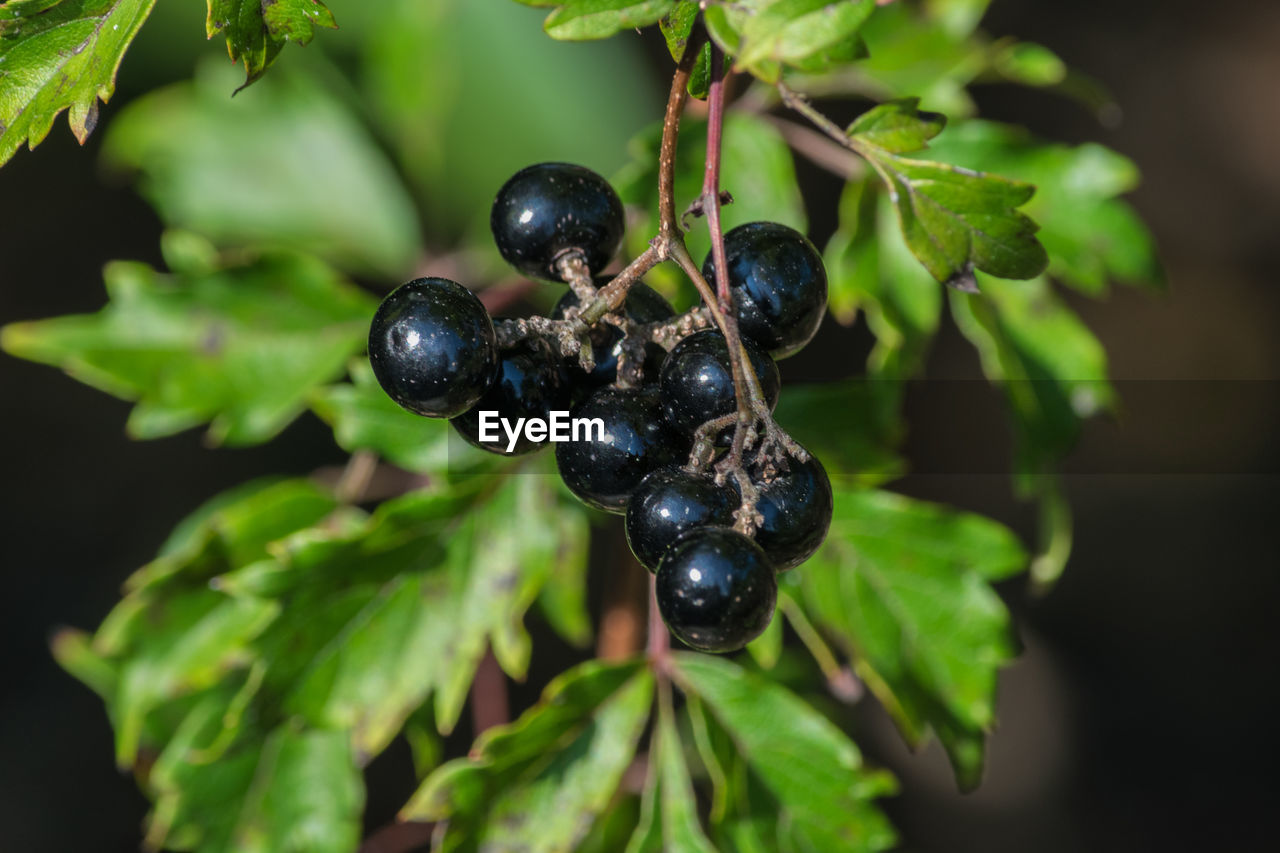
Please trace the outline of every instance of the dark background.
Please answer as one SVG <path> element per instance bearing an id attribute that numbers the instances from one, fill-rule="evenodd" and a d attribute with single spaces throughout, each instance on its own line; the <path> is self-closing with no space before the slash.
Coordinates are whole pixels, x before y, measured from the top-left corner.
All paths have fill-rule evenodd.
<path id="1" fill-rule="evenodd" d="M 978 794 L 959 796 L 937 747 L 910 757 L 873 702 L 859 708 L 860 741 L 871 757 L 899 774 L 904 793 L 886 805 L 910 849 L 924 851 L 1251 851 L 1271 848 L 1278 790 L 1272 688 L 1275 677 L 1277 452 L 1280 289 L 1280 5 L 1254 2 L 998 2 L 985 28 L 1048 44 L 1071 64 L 1109 83 L 1125 113 L 1120 125 L 1106 129 L 1066 100 L 1009 86 L 977 89 L 984 116 L 1025 123 L 1042 135 L 1069 141 L 1100 140 L 1137 160 L 1146 181 L 1132 199 L 1156 234 L 1169 277 L 1167 295 L 1119 289 L 1104 303 L 1068 297 L 1106 345 L 1124 404 L 1119 420 L 1091 424 L 1067 468 L 1078 533 L 1071 565 L 1051 596 L 1033 600 L 1018 583 L 1005 587 L 1026 651 L 1001 680 L 1000 730 L 991 741 L 987 779 Z M 5 670 L 0 708 L 0 851 L 135 851 L 146 804 L 129 777 L 113 770 L 110 728 L 97 698 L 54 666 L 46 642 L 58 624 L 94 627 L 117 598 L 123 577 L 147 560 L 175 522 L 209 495 L 258 474 L 308 471 L 343 459 L 326 428 L 306 417 L 266 448 L 208 451 L 197 432 L 151 443 L 129 443 L 122 433 L 128 406 L 43 368 L 0 356 L 2 488 L 0 659 Z M 96 138 L 80 150 L 61 120 L 37 152 L 20 151 L 0 174 L 0 321 L 96 310 L 102 303 L 100 266 L 109 257 L 158 261 L 159 220 L 131 189 L 105 184 L 96 171 Z M 998 398 L 980 383 L 936 381 L 912 393 L 909 451 L 917 472 L 894 488 L 996 516 L 1031 538 L 1035 518 L 1012 498 L 1005 470 L 1009 441 Z M 413 782 L 404 753 L 394 749 L 371 768 L 370 821 L 389 818 Z M 930 361 L 930 378 L 953 380 L 980 377 L 972 348 L 947 324 Z M 849 347 L 848 333 L 832 326 L 805 354 L 784 364 L 784 381 L 830 377 L 837 346 Z M 819 207 L 812 231 L 820 244 L 831 230 L 828 180 L 804 168 L 805 191 Z M 556 646 L 538 645 L 534 679 L 563 667 Z M 134 94 L 127 77 L 104 118 Z"/>

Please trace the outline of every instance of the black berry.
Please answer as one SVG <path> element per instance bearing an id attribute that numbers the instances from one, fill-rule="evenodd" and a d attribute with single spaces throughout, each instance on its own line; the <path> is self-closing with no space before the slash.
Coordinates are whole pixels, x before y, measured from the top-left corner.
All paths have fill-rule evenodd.
<path id="1" fill-rule="evenodd" d="M 601 322 L 590 330 L 596 367 L 589 373 L 583 371 L 576 356 L 568 359 L 568 370 L 575 382 L 575 388 L 589 389 L 611 384 L 617 380 L 617 366 L 623 335 L 617 327 Z M 663 296 L 642 282 L 636 282 L 629 291 L 623 306 L 624 314 L 638 325 L 664 321 L 674 316 L 675 311 Z M 643 375 L 644 381 L 655 381 L 666 353 L 660 345 L 650 343 L 645 345 L 645 357 Z M 570 290 L 565 292 L 552 310 L 550 317 L 557 320 L 564 319 L 566 310 L 580 305 L 577 295 Z M 597 287 L 607 283 L 607 279 L 597 279 Z"/>
<path id="2" fill-rule="evenodd" d="M 646 474 L 660 467 L 685 461 L 690 443 L 671 429 L 662 418 L 658 406 L 658 389 L 652 385 L 625 389 L 610 387 L 600 388 L 572 410 L 571 417 L 575 419 L 599 419 L 604 430 L 584 429 L 575 440 L 556 444 L 556 457 L 559 473 L 570 490 L 588 505 L 617 514 L 623 513 L 628 499 Z"/>
<path id="3" fill-rule="evenodd" d="M 552 410 L 565 410 L 568 405 L 568 391 L 557 355 L 548 341 L 541 338 L 528 338 L 500 353 L 497 376 L 492 386 L 472 409 L 452 419 L 451 424 L 470 444 L 504 455 L 521 455 L 541 448 L 545 442 L 528 440 L 523 428 L 510 451 L 510 438 L 502 427 L 489 430 L 489 435 L 498 435 L 496 440 L 482 441 L 480 437 L 480 412 L 492 411 L 516 428 L 519 421 L 531 418 L 547 420 Z"/>
<path id="4" fill-rule="evenodd" d="M 462 285 L 444 278 L 424 278 L 405 283 L 387 296 L 376 311 L 369 333 L 369 356 L 376 378 L 389 396 L 407 410 L 428 417 L 453 417 L 472 407 L 489 388 L 497 367 L 496 335 L 491 318 L 479 300 Z"/>
<path id="5" fill-rule="evenodd" d="M 705 527 L 688 531 L 672 545 L 660 562 L 656 578 L 656 596 L 660 612 L 669 629 L 684 643 L 701 651 L 728 652 L 740 649 L 765 630 L 773 616 L 777 591 L 774 571 L 762 549 L 753 541 L 731 528 Z"/>
<path id="6" fill-rule="evenodd" d="M 769 481 L 757 485 L 759 492 L 756 508 L 763 519 L 756 532 L 755 539 L 764 550 L 777 570 L 781 571 L 795 567 L 812 555 L 824 541 L 832 518 L 833 502 L 831 486 L 824 468 L 815 455 L 810 454 L 809 461 L 801 463 L 791 458 L 789 468 Z"/>
<path id="7" fill-rule="evenodd" d="M 801 233 L 780 223 L 754 222 L 732 229 L 724 237 L 729 280 L 740 330 L 776 358 L 784 358 L 800 350 L 815 334 L 825 313 L 827 302 L 827 277 L 821 257 L 814 245 Z M 715 276 L 714 260 L 709 254 L 702 268 L 703 275 L 711 282 Z"/>
<path id="8" fill-rule="evenodd" d="M 703 330 L 684 338 L 671 350 L 663 364 L 660 376 L 663 412 L 669 422 L 690 437 L 706 421 L 736 412 L 735 391 L 727 341 L 718 330 Z M 780 377 L 775 361 L 751 341 L 744 339 L 744 346 L 770 409 L 776 405 L 780 389 Z M 720 433 L 722 439 L 732 435 L 732 427 Z"/>
<path id="9" fill-rule="evenodd" d="M 553 162 L 536 164 L 523 169 L 507 181 L 498 193 L 491 211 L 490 223 L 495 242 L 504 259 L 519 271 L 532 277 L 557 280 L 556 259 L 571 251 L 578 250 L 591 271 L 598 272 L 608 264 L 619 247 L 624 231 L 624 215 L 621 201 L 609 183 L 597 173 L 577 165 Z"/>
<path id="10" fill-rule="evenodd" d="M 628 543 L 638 561 L 652 572 L 656 571 L 663 554 L 684 531 L 703 526 L 732 526 L 733 513 L 740 503 L 738 493 L 728 485 L 717 485 L 713 477 L 702 473 L 691 473 L 679 467 L 672 466 L 655 470 L 643 479 L 631 497 L 626 509 L 625 530 Z"/>

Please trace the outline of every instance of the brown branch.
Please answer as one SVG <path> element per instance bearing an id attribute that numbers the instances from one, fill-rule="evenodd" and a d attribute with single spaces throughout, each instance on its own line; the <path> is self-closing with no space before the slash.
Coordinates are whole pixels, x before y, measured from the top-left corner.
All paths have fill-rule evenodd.
<path id="1" fill-rule="evenodd" d="M 499 665 L 491 650 L 486 650 L 476 669 L 470 689 L 471 707 L 474 734 L 478 735 L 489 728 L 509 722 L 510 716 L 506 676 Z"/>

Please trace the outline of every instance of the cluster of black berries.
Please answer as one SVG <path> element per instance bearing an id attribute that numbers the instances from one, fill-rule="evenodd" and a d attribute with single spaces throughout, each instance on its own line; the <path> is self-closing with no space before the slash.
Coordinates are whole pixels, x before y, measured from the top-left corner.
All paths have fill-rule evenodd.
<path id="1" fill-rule="evenodd" d="M 739 649 L 765 629 L 773 615 L 777 589 L 775 572 L 793 568 L 809 557 L 824 540 L 833 510 L 830 484 L 820 461 L 788 440 L 772 441 L 751 426 L 752 453 L 738 453 L 731 470 L 722 464 L 735 433 L 736 391 L 726 338 L 695 312 L 680 318 L 662 296 L 639 281 L 632 285 L 621 309 L 587 326 L 578 316 L 624 236 L 623 207 L 611 185 L 589 169 L 562 163 L 542 163 L 517 172 L 499 191 L 491 213 L 492 234 L 503 257 L 525 276 L 556 281 L 577 278 L 548 317 L 495 323 L 468 289 L 448 279 L 423 278 L 405 284 L 385 298 L 371 325 L 369 348 L 372 367 L 384 390 L 405 409 L 427 417 L 448 417 L 459 434 L 476 446 L 512 456 L 540 449 L 546 434 L 485 431 L 483 421 L 533 422 L 567 409 L 572 423 L 589 425 L 555 445 L 559 473 L 570 490 L 591 507 L 625 516 L 626 537 L 637 559 L 656 575 L 658 604 L 668 626 L 686 645 L 718 653 Z M 736 227 L 724 237 L 729 284 L 743 345 L 769 410 L 776 404 L 781 385 L 775 359 L 794 354 L 813 337 L 825 312 L 828 284 L 820 256 L 805 236 L 782 224 L 758 222 Z M 718 273 L 709 255 L 701 272 L 713 284 Z"/>

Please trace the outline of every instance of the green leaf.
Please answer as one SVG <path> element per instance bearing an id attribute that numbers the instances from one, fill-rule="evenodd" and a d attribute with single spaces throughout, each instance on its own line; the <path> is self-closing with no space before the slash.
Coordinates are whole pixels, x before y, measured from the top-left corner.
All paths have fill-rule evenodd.
<path id="1" fill-rule="evenodd" d="M 415 208 L 392 164 L 355 115 L 319 83 L 307 75 L 283 73 L 232 100 L 225 95 L 232 69 L 208 62 L 199 66 L 194 80 L 159 89 L 130 104 L 110 126 L 102 154 L 110 168 L 140 174 L 140 188 L 167 224 L 196 231 L 222 247 L 276 245 L 316 254 L 342 268 L 398 282 L 405 279 L 421 252 L 420 229 Z"/>
<path id="2" fill-rule="evenodd" d="M 858 137 L 869 144 L 894 154 L 907 153 L 922 149 L 946 127 L 946 117 L 940 114 L 918 111 L 919 98 L 908 98 L 879 105 L 857 117 L 846 129 L 847 134 Z"/>
<path id="3" fill-rule="evenodd" d="M 1151 235 L 1131 207 L 1117 197 L 1138 187 L 1139 172 L 1131 160 L 1094 142 L 1072 147 L 1038 141 L 1022 128 L 985 121 L 965 121 L 956 125 L 930 148 L 929 157 L 997 171 L 1037 185 L 1037 193 L 1025 209 L 1042 227 L 1039 236 L 1050 256 L 1049 274 L 1085 293 L 1101 294 L 1110 280 L 1136 284 L 1159 284 L 1162 278 Z"/>
<path id="4" fill-rule="evenodd" d="M 239 445 L 263 442 L 274 436 L 301 412 L 312 389 L 339 375 L 348 358 L 363 347 L 375 302 L 315 259 L 284 253 L 266 253 L 204 275 L 164 275 L 141 263 L 115 262 L 103 271 L 111 302 L 99 313 L 12 324 L 0 331 L 0 346 L 13 355 L 59 367 L 77 379 L 119 397 L 138 401 L 128 421 L 128 431 L 135 439 L 168 436 L 209 420 L 211 442 Z"/>
<path id="5" fill-rule="evenodd" d="M 544 24 L 545 31 L 554 38 L 562 40 L 591 40 L 607 38 L 622 30 L 644 27 L 657 22 L 672 11 L 675 4 L 674 0 L 570 0 L 564 2 L 548 16 Z"/>
<path id="6" fill-rule="evenodd" d="M 783 642 L 782 619 L 778 618 L 776 613 L 762 634 L 748 644 L 747 649 L 751 656 L 762 669 L 767 670 L 773 669 L 777 664 L 782 652 Z"/>
<path id="7" fill-rule="evenodd" d="M 211 686 L 220 681 L 228 669 L 244 666 L 251 658 L 250 645 L 279 614 L 278 602 L 236 598 L 198 587 L 163 600 L 149 597 L 143 599 L 148 621 L 136 623 L 120 664 L 118 686 L 108 703 L 116 731 L 116 755 L 119 766 L 126 767 L 136 759 L 148 713 L 167 700 Z"/>
<path id="8" fill-rule="evenodd" d="M 275 853 L 282 850 L 312 853 L 347 853 L 360 844 L 365 787 L 343 732 L 304 730 L 286 723 L 269 732 L 255 732 L 212 761 L 195 758 L 221 724 L 216 696 L 213 701 L 197 707 L 157 760 L 146 784 L 158 802 L 147 832 L 147 845 L 153 849 L 199 850 L 203 853 Z"/>
<path id="9" fill-rule="evenodd" d="M 539 609 L 550 625 L 565 641 L 578 648 L 583 648 L 591 641 L 592 629 L 586 601 L 589 560 L 589 538 L 590 520 L 580 501 L 561 490 L 558 494 L 560 509 L 556 516 L 557 528 L 555 532 L 557 551 L 538 597 Z"/>
<path id="10" fill-rule="evenodd" d="M 786 847 L 817 851 L 829 850 L 872 851 L 887 849 L 895 842 L 893 830 L 870 800 L 893 792 L 894 782 L 887 774 L 865 770 L 855 744 L 828 720 L 784 688 L 722 659 L 684 653 L 674 655 L 674 675 L 684 691 L 697 695 L 720 725 L 726 730 L 749 767 L 777 801 L 779 831 Z M 779 723 L 786 720 L 786 737 L 779 737 Z"/>
<path id="11" fill-rule="evenodd" d="M 488 216 L 495 193 L 512 174 L 531 163 L 554 160 L 579 163 L 607 176 L 626 161 L 626 141 L 663 109 L 665 98 L 653 84 L 652 68 L 643 52 L 643 39 L 623 38 L 565 46 L 548 38 L 539 27 L 539 12 L 499 0 L 381 0 L 375 3 L 346 4 L 363 10 L 369 21 L 360 41 L 358 95 L 413 187 L 434 247 L 453 246 L 465 238 L 468 259 L 482 261 L 494 281 L 509 273 L 491 238 Z M 508 129 L 519 129 L 520 146 L 510 144 Z"/>
<path id="12" fill-rule="evenodd" d="M 1031 86 L 1052 86 L 1064 82 L 1069 72 L 1064 62 L 1054 53 L 1042 45 L 1026 42 L 1014 42 L 1003 46 L 995 52 L 992 62 L 996 71 L 1011 80 Z"/>
<path id="13" fill-rule="evenodd" d="M 740 224 L 763 220 L 776 221 L 805 232 L 808 220 L 797 185 L 794 164 L 789 148 L 776 129 L 761 117 L 746 113 L 729 112 L 725 119 L 720 186 L 731 193 L 735 201 L 722 209 L 723 227 L 726 231 Z M 647 218 L 628 229 L 638 255 L 657 228 L 657 167 L 661 128 L 657 123 L 633 139 L 629 147 L 632 160 L 613 182 L 624 202 L 641 207 Z M 676 210 L 680 211 L 701 195 L 706 143 L 706 124 L 687 122 L 681 128 L 675 178 Z M 690 253 L 698 262 L 711 249 L 706 227 L 697 226 L 685 237 Z M 648 275 L 656 281 L 663 272 L 660 268 Z"/>
<path id="14" fill-rule="evenodd" d="M 700 9 L 700 0 L 678 0 L 670 11 L 658 22 L 672 59 L 678 63 L 684 55 L 684 51 L 697 19 Z"/>
<path id="15" fill-rule="evenodd" d="M 735 62 L 766 82 L 777 82 L 782 64 L 793 64 L 840 45 L 852 43 L 859 29 L 875 8 L 875 0 L 758 0 L 746 4 L 749 10 L 740 29 L 741 37 Z"/>
<path id="16" fill-rule="evenodd" d="M 887 380 L 882 386 L 873 385 L 884 412 L 897 412 L 905 380 L 919 372 L 941 317 L 942 295 L 931 276 L 920 265 L 905 245 L 889 200 L 874 191 L 869 177 L 847 184 L 839 204 L 839 227 L 823 251 L 828 274 L 830 310 L 840 323 L 851 326 L 859 309 L 863 311 L 878 342 L 867 363 L 872 376 Z"/>
<path id="17" fill-rule="evenodd" d="M 0 7 L 0 165 L 6 162 L 25 141 L 31 149 L 45 139 L 58 113 L 66 109 L 73 134 L 83 144 L 98 122 L 98 99 L 108 102 L 114 91 L 116 73 L 126 50 L 153 8 L 155 0 L 12 0 Z"/>
<path id="18" fill-rule="evenodd" d="M 493 850 L 551 851 L 572 849 L 609 803 L 634 752 L 649 715 L 653 686 L 653 676 L 634 662 L 611 664 L 593 661 L 566 672 L 548 685 L 539 703 L 513 723 L 488 730 L 475 742 L 470 757 L 449 762 L 430 775 L 400 815 L 402 819 L 449 821 L 440 850 L 453 850 L 465 844 Z"/>
<path id="19" fill-rule="evenodd" d="M 310 480 L 272 478 L 250 482 L 215 496 L 178 523 L 153 561 L 137 571 L 126 581 L 125 589 L 130 592 L 143 590 L 179 576 L 184 580 L 204 580 L 216 573 L 245 566 L 267 557 L 270 544 L 300 530 L 320 523 L 337 508 L 338 502 L 332 493 Z"/>
<path id="20" fill-rule="evenodd" d="M 472 494 L 425 492 L 384 504 L 359 530 L 326 538 L 322 531 L 289 539 L 273 548 L 283 583 L 294 584 L 284 619 L 263 640 L 263 657 L 276 662 L 267 680 L 289 696 L 286 706 L 316 727 L 347 727 L 360 754 L 376 754 L 389 742 L 410 712 L 433 695 L 437 726 L 446 733 L 455 725 L 478 663 L 490 645 L 503 669 L 518 679 L 527 671 L 531 644 L 522 622 L 563 547 L 584 548 L 584 544 L 559 543 L 561 509 L 547 477 L 529 475 L 508 477 L 495 492 Z M 511 527 L 512 517 L 528 522 L 529 529 Z M 235 572 L 222 585 L 236 586 Z"/>
<path id="21" fill-rule="evenodd" d="M 889 405 L 896 404 L 900 390 L 897 383 L 860 380 L 847 380 L 837 382 L 791 386 L 780 399 L 775 416 L 797 441 L 820 457 L 833 478 L 849 478 L 865 485 L 881 483 L 899 476 L 905 469 L 905 461 L 895 452 L 901 441 L 902 430 L 897 411 Z"/>
<path id="22" fill-rule="evenodd" d="M 220 33 L 225 35 L 229 55 L 233 63 L 243 60 L 246 76 L 242 89 L 255 82 L 276 59 L 286 42 L 304 45 L 313 40 L 315 27 L 337 28 L 332 12 L 319 0 L 209 0 L 205 34 L 210 38 Z"/>
<path id="23" fill-rule="evenodd" d="M 1049 262 L 1044 247 L 1035 239 L 1036 225 L 1030 218 L 1016 210 L 1032 197 L 1034 186 L 958 166 L 902 157 L 872 141 L 876 135 L 893 143 L 904 142 L 901 134 L 880 134 L 873 123 L 870 138 L 855 130 L 849 138 L 854 148 L 871 163 L 884 181 L 896 208 L 902 232 L 911 251 L 937 280 L 967 291 L 974 287 L 973 272 L 975 268 L 1003 278 L 1028 279 L 1040 274 Z M 916 132 L 906 136 L 918 138 L 926 131 L 918 126 Z"/>
<path id="24" fill-rule="evenodd" d="M 654 744 L 650 750 L 650 759 L 659 778 L 658 783 L 663 849 L 692 853 L 715 853 L 715 849 L 700 827 L 696 806 L 697 804 L 669 701 L 660 704 L 661 711 Z"/>
<path id="25" fill-rule="evenodd" d="M 801 578 L 809 611 L 855 658 L 857 672 L 886 707 L 911 745 L 918 744 L 932 725 L 950 754 L 961 788 L 971 788 L 981 777 L 983 736 L 993 727 L 996 672 L 1016 653 L 1007 611 L 988 583 L 1025 569 L 1026 555 L 1015 537 L 996 522 L 883 492 L 841 490 L 836 495 L 835 513 L 825 546 L 809 561 Z"/>
<path id="26" fill-rule="evenodd" d="M 985 299 L 953 299 L 952 312 L 961 331 L 978 349 L 985 375 L 1003 388 L 1012 410 L 1016 442 L 1016 470 L 1024 492 L 1035 492 L 1037 477 L 1049 473 L 1053 465 L 1075 445 L 1082 419 L 1113 409 L 1116 395 L 1108 380 L 1106 353 L 1096 337 L 1055 293 L 1048 281 L 1042 278 L 1023 285 L 993 280 L 983 282 Z"/>
<path id="27" fill-rule="evenodd" d="M 367 358 L 352 361 L 349 370 L 354 382 L 320 388 L 312 395 L 311 407 L 319 417 L 333 428 L 336 442 L 348 452 L 368 450 L 404 469 L 422 473 L 441 473 L 463 462 L 462 458 L 454 458 L 453 451 L 460 450 L 450 439 L 451 429 L 445 420 L 423 418 L 407 411 L 390 399 L 378 383 Z"/>

